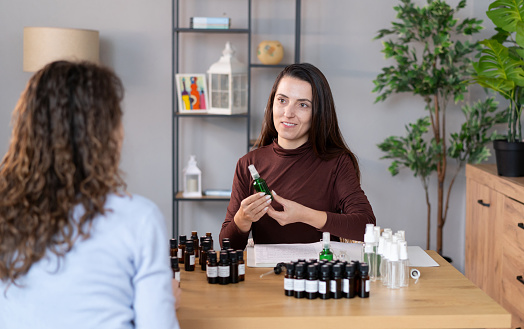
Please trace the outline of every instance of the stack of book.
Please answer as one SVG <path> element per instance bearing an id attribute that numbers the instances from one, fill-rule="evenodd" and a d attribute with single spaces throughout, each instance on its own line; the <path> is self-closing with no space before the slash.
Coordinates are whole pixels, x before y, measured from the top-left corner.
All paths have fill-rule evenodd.
<path id="1" fill-rule="evenodd" d="M 230 27 L 231 19 L 226 17 L 190 17 L 190 28 L 197 29 L 229 29 Z"/>

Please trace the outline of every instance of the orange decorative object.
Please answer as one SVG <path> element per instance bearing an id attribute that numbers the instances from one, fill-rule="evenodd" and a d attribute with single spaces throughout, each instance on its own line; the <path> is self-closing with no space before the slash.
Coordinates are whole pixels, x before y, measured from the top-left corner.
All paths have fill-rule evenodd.
<path id="1" fill-rule="evenodd" d="M 282 59 L 284 55 L 284 51 L 283 47 L 280 42 L 275 40 L 271 41 L 266 40 L 261 42 L 258 46 L 257 51 L 257 56 L 261 63 L 267 65 L 274 65 L 279 64 Z"/>

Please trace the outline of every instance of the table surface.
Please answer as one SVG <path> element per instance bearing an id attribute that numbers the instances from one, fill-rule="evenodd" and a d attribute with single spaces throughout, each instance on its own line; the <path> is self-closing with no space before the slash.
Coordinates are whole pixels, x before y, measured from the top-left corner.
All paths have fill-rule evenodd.
<path id="1" fill-rule="evenodd" d="M 428 251 L 429 255 L 439 263 L 439 267 L 418 268 L 421 276 L 417 284 L 410 278 L 410 287 L 394 290 L 383 287 L 381 281 L 371 282 L 370 298 L 337 299 L 321 300 L 298 299 L 284 295 L 283 283 L 284 273 L 277 275 L 271 274 L 260 279 L 259 275 L 272 269 L 264 268 L 246 268 L 246 280 L 237 284 L 220 285 L 207 283 L 205 272 L 198 266 L 194 273 L 181 271 L 181 284 L 182 292 L 181 305 L 177 314 L 182 329 L 215 328 L 298 328 L 302 329 L 313 328 L 496 328 L 510 328 L 511 315 L 434 251 Z"/>

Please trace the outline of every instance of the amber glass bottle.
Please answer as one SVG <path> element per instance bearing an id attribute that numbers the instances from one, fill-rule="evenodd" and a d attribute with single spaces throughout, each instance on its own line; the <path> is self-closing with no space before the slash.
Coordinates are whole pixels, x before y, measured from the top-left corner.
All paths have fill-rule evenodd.
<path id="1" fill-rule="evenodd" d="M 228 251 L 228 255 L 230 263 L 230 283 L 234 284 L 239 282 L 239 278 L 238 261 L 237 254 L 235 250 Z"/>
<path id="2" fill-rule="evenodd" d="M 300 262 L 295 267 L 294 293 L 295 298 L 304 298 L 305 296 L 305 286 L 306 282 L 305 277 L 306 273 L 305 268 L 305 263 Z"/>
<path id="3" fill-rule="evenodd" d="M 180 235 L 179 238 L 178 254 L 179 262 L 180 264 L 184 264 L 184 259 L 186 244 L 186 239 L 187 239 L 186 235 Z"/>
<path id="4" fill-rule="evenodd" d="M 212 233 L 210 232 L 206 232 L 206 237 L 208 237 L 209 238 L 211 242 L 210 246 L 210 250 L 213 250 L 214 249 L 213 242 Z"/>
<path id="5" fill-rule="evenodd" d="M 284 279 L 284 287 L 285 295 L 288 296 L 294 296 L 294 263 L 290 262 L 291 263 L 286 263 L 286 273 Z"/>
<path id="6" fill-rule="evenodd" d="M 361 263 L 360 266 L 360 286 L 359 297 L 364 298 L 368 298 L 370 294 L 370 284 L 369 269 L 369 265 L 366 263 Z"/>
<path id="7" fill-rule="evenodd" d="M 201 250 L 199 261 L 201 266 L 201 270 L 206 271 L 207 261 L 208 253 L 210 249 L 210 241 L 206 239 L 204 239 L 201 246 L 202 248 L 202 252 Z"/>
<path id="8" fill-rule="evenodd" d="M 195 257 L 194 253 L 193 242 L 192 240 L 188 240 L 187 242 L 186 240 L 186 245 L 184 257 L 185 270 L 188 271 L 194 271 L 195 269 Z"/>
<path id="9" fill-rule="evenodd" d="M 197 232 L 198 231 L 192 231 L 191 240 L 192 238 L 193 244 L 193 245 L 195 256 L 196 257 L 198 258 L 199 256 L 199 238 Z"/>
<path id="10" fill-rule="evenodd" d="M 219 283 L 218 282 L 218 270 L 217 255 L 215 251 L 211 250 L 210 249 L 207 253 L 207 259 L 206 272 L 208 283 L 213 284 Z"/>
<path id="11" fill-rule="evenodd" d="M 228 284 L 230 279 L 230 265 L 227 251 L 221 251 L 220 254 L 220 259 L 218 265 L 218 280 L 219 284 L 224 285 Z"/>
<path id="12" fill-rule="evenodd" d="M 245 263 L 243 258 L 244 254 L 243 250 L 237 250 L 238 266 L 239 277 L 239 281 L 244 281 L 245 279 Z"/>
<path id="13" fill-rule="evenodd" d="M 180 270 L 177 256 L 173 256 L 175 257 L 171 257 L 171 266 L 173 274 L 173 278 L 177 280 L 179 283 L 179 287 L 180 285 Z"/>
<path id="14" fill-rule="evenodd" d="M 316 265 L 312 264 L 307 266 L 307 272 L 306 291 L 306 298 L 309 299 L 316 299 L 318 294 L 318 287 L 317 270 Z"/>
<path id="15" fill-rule="evenodd" d="M 178 243 L 177 239 L 170 239 L 170 257 L 178 257 Z"/>
<path id="16" fill-rule="evenodd" d="M 327 264 L 322 264 L 321 267 L 319 279 L 319 289 L 318 296 L 322 299 L 329 299 L 330 297 L 330 271 L 331 273 L 330 266 Z"/>
<path id="17" fill-rule="evenodd" d="M 335 264 L 333 267 L 331 284 L 331 294 L 332 298 L 337 299 L 343 298 L 342 297 L 342 274 L 343 270 L 341 264 Z"/>

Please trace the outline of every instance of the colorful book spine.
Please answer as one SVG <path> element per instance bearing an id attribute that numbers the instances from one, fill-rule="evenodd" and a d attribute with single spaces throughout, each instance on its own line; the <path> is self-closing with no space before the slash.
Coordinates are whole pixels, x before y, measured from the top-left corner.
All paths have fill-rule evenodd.
<path id="1" fill-rule="evenodd" d="M 190 28 L 199 29 L 229 29 L 230 27 L 231 19 L 226 17 L 190 17 Z"/>

